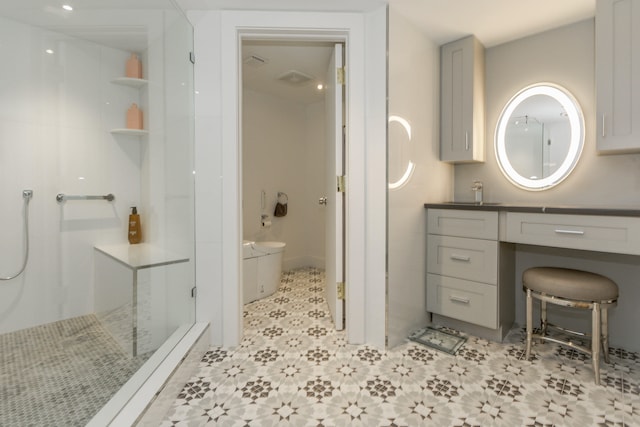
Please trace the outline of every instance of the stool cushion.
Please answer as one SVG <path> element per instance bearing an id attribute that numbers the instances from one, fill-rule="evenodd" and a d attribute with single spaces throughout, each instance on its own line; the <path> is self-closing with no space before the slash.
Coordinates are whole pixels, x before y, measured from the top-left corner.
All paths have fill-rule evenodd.
<path id="1" fill-rule="evenodd" d="M 616 300 L 618 296 L 618 287 L 615 282 L 601 275 L 589 272 L 578 270 L 562 268 L 546 267 L 535 267 L 526 270 L 523 274 L 523 283 L 524 287 L 536 292 L 571 300 L 597 302 L 611 300 Z"/>

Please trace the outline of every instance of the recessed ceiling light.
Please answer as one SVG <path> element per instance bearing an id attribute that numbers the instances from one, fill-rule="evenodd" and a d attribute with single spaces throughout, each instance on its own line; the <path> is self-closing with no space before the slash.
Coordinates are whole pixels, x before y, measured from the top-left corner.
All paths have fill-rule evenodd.
<path id="1" fill-rule="evenodd" d="M 322 83 L 320 83 L 317 85 L 317 89 L 319 90 L 323 90 L 324 86 Z"/>
<path id="2" fill-rule="evenodd" d="M 71 5 L 65 4 L 61 6 L 63 7 L 62 8 L 67 11 L 72 11 L 73 9 L 73 7 Z"/>
<path id="3" fill-rule="evenodd" d="M 44 51 L 48 54 L 52 54 L 55 52 L 51 49 L 47 49 Z"/>

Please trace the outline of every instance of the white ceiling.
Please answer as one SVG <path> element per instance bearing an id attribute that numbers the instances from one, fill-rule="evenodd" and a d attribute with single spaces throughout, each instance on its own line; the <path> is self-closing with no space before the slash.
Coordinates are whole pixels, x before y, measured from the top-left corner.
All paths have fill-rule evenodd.
<path id="1" fill-rule="evenodd" d="M 274 10 L 323 11 L 371 11 L 387 4 L 423 29 L 428 37 L 440 44 L 457 39 L 469 34 L 474 34 L 488 47 L 588 18 L 594 16 L 596 0 L 387 0 L 221 0 L 175 0 L 184 9 Z"/>
<path id="2" fill-rule="evenodd" d="M 293 101 L 308 104 L 322 100 L 325 92 L 317 89 L 317 83 L 325 83 L 325 76 L 333 50 L 333 45 L 327 43 L 309 42 L 287 42 L 246 41 L 243 43 L 242 56 L 243 60 L 251 55 L 256 55 L 268 61 L 263 65 L 256 66 L 251 64 L 242 63 L 244 88 L 273 95 Z M 309 82 L 298 85 L 293 85 L 277 79 L 291 69 L 313 77 Z"/>
<path id="3" fill-rule="evenodd" d="M 439 44 L 455 40 L 473 33 L 486 47 L 490 47 L 537 33 L 586 19 L 594 16 L 596 0 L 390 0 L 390 7 L 420 27 L 429 38 Z"/>
<path id="4" fill-rule="evenodd" d="M 230 9 L 239 10 L 367 12 L 378 9 L 388 3 L 393 10 L 421 28 L 425 35 L 439 45 L 473 33 L 487 47 L 489 47 L 588 18 L 594 15 L 596 0 L 387 0 L 303 0 L 174 0 L 184 9 Z M 141 51 L 146 47 L 147 40 L 144 20 L 145 10 L 172 9 L 172 0 L 66 0 L 78 7 L 73 14 L 62 13 L 58 0 L 30 0 L 10 1 L 0 0 L 0 15 L 30 24 L 47 28 L 69 35 L 128 50 Z M 320 99 L 314 84 L 294 90 L 273 79 L 290 68 L 301 71 L 323 80 L 330 52 L 329 48 L 317 45 L 307 48 L 255 44 L 246 48 L 247 52 L 266 57 L 270 61 L 266 66 L 245 71 L 248 87 L 258 90 L 270 91 L 284 97 L 303 96 L 299 100 L 306 103 Z M 140 24 L 136 25 L 136 13 L 140 14 Z"/>
<path id="5" fill-rule="evenodd" d="M 101 45 L 134 52 L 144 52 L 150 43 L 150 29 L 151 13 L 161 11 L 174 11 L 172 14 L 165 13 L 164 17 L 168 26 L 171 20 L 177 19 L 183 15 L 172 0 L 22 0 L 16 1 L 0 0 L 0 17 L 46 29 L 59 34 L 60 39 L 68 37 L 91 41 Z M 75 9 L 71 12 L 61 9 L 63 4 L 69 4 Z"/>
<path id="6" fill-rule="evenodd" d="M 595 0 L 388 0 L 390 8 L 419 27 L 427 37 L 439 45 L 473 34 L 486 46 L 490 47 L 589 18 L 595 15 Z M 290 88 L 275 80 L 276 76 L 289 69 L 296 69 L 318 77 L 324 73 L 329 56 L 329 49 L 318 47 L 307 50 L 298 48 L 290 50 L 279 46 L 256 45 L 246 49 L 245 54 L 251 53 L 268 58 L 270 64 L 245 72 L 246 87 L 306 103 L 320 99 L 313 85 Z M 322 0 L 244 0 L 176 0 L 181 7 L 188 9 L 269 10 L 330 11 L 372 11 L 388 3 L 383 0 Z M 324 62 L 317 58 L 325 58 Z"/>

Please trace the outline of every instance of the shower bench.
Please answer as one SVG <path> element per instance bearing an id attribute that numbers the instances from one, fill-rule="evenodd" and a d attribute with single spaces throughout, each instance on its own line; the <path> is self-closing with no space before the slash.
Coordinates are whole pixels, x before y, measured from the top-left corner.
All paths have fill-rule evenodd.
<path id="1" fill-rule="evenodd" d="M 173 278 L 186 277 L 189 258 L 147 243 L 134 244 L 122 244 L 94 246 L 94 312 L 103 325 L 127 353 L 134 357 L 157 349 L 182 321 L 170 317 L 168 307 L 183 299 L 190 298 L 189 289 L 178 285 Z"/>

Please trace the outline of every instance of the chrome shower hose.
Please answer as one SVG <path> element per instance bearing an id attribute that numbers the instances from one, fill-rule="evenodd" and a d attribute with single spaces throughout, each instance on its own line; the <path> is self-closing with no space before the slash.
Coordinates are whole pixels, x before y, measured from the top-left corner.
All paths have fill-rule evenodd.
<path id="1" fill-rule="evenodd" d="M 29 217 L 28 212 L 29 202 L 33 194 L 33 190 L 23 190 L 24 211 L 23 213 L 24 227 L 25 247 L 22 265 L 20 269 L 16 274 L 4 277 L 5 276 L 0 276 L 0 280 L 5 281 L 13 279 L 17 277 L 24 272 L 28 261 L 29 253 L 29 232 L 28 219 Z"/>

